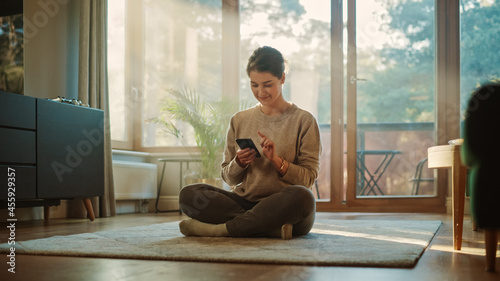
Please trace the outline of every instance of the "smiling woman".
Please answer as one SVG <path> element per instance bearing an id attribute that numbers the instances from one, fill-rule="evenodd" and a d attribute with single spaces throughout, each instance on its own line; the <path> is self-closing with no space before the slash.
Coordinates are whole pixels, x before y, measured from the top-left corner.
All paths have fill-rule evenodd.
<path id="1" fill-rule="evenodd" d="M 278 53 L 270 52 L 270 54 L 266 54 L 266 50 L 275 50 L 270 47 L 264 46 L 255 51 L 249 60 L 249 63 L 247 67 L 247 73 L 250 79 L 251 88 L 255 98 L 260 102 L 262 111 L 268 115 L 280 115 L 292 105 L 287 102 L 283 102 L 284 100 L 282 93 L 285 80 L 285 71 L 286 61 L 278 51 Z"/>
<path id="2" fill-rule="evenodd" d="M 184 220 L 179 224 L 180 230 L 185 236 L 221 236 L 242 237 L 263 236 L 290 239 L 294 236 L 306 235 L 311 229 L 315 218 L 315 200 L 310 189 L 318 177 L 321 142 L 319 128 L 315 118 L 308 112 L 285 100 L 282 94 L 282 86 L 285 77 L 284 70 L 285 61 L 281 53 L 272 47 L 265 46 L 256 49 L 248 59 L 247 70 L 255 97 L 260 102 L 255 106 L 238 112 L 232 116 L 228 128 L 221 175 L 225 182 L 231 187 L 231 191 L 222 190 L 207 184 L 194 184 L 186 186 L 180 191 L 179 200 L 182 210 L 192 219 Z M 259 143 L 264 157 L 257 157 L 255 149 L 239 148 L 234 139 L 252 138 L 254 143 Z M 203 205 L 198 204 L 200 196 L 205 199 Z"/>
<path id="3" fill-rule="evenodd" d="M 248 74 L 251 81 L 251 88 L 255 98 L 260 102 L 261 106 L 261 110 L 265 113 L 269 115 L 277 115 L 281 114 L 289 107 L 288 103 L 284 104 L 281 106 L 275 106 L 277 111 L 276 113 L 272 112 L 270 107 L 283 99 L 282 94 L 282 87 L 284 83 L 285 79 L 285 74 L 281 72 L 281 79 L 268 72 L 262 72 L 252 71 Z"/>

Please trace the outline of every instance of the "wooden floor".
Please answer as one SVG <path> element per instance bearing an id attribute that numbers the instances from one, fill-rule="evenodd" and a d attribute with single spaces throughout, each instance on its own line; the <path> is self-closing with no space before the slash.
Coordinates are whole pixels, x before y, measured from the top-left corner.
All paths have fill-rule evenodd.
<path id="1" fill-rule="evenodd" d="M 0 280 L 73 280 L 142 280 L 146 281 L 163 280 L 235 280 L 239 281 L 252 280 L 400 280 L 408 281 L 413 280 L 500 280 L 500 264 L 497 252 L 497 273 L 488 273 L 484 271 L 484 252 L 483 235 L 482 231 L 472 232 L 469 218 L 465 218 L 463 246 L 462 251 L 454 251 L 452 245 L 452 230 L 451 217 L 444 214 L 396 214 L 362 213 L 318 213 L 318 218 L 344 219 L 352 220 L 363 219 L 434 220 L 442 220 L 443 224 L 430 246 L 424 253 L 415 268 L 409 269 L 337 267 L 266 265 L 184 262 L 110 259 L 16 255 L 16 274 L 7 273 L 6 255 L 0 256 Z M 179 220 L 184 217 L 174 214 L 129 214 L 108 218 L 99 218 L 93 221 L 74 219 L 53 219 L 49 221 L 40 221 L 18 222 L 15 233 L 17 241 L 87 232 L 90 232 Z M 7 240 L 6 222 L 1 222 L 0 242 L 4 244 Z"/>

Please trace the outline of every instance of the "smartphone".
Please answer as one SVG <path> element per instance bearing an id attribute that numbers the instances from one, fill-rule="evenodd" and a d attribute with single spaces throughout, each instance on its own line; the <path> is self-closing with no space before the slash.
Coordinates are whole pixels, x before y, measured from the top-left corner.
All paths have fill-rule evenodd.
<path id="1" fill-rule="evenodd" d="M 254 149 L 256 152 L 256 157 L 261 157 L 261 156 L 257 148 L 252 140 L 253 139 L 247 138 L 243 139 L 236 139 L 236 141 L 241 149 L 250 148 L 250 149 Z"/>

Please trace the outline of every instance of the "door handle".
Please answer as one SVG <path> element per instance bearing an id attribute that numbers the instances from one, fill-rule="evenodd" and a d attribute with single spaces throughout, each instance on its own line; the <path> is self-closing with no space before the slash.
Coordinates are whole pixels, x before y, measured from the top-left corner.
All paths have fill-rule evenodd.
<path id="1" fill-rule="evenodd" d="M 367 81 L 367 79 L 359 78 L 358 78 L 354 76 L 350 76 L 350 83 L 353 84 L 357 81 Z"/>

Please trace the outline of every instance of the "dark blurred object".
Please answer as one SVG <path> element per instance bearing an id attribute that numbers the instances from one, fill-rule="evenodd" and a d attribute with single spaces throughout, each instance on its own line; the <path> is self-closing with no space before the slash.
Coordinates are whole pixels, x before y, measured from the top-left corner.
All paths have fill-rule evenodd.
<path id="1" fill-rule="evenodd" d="M 91 107 L 87 104 L 83 104 L 81 100 L 70 99 L 66 99 L 68 98 L 58 96 L 57 98 L 49 99 L 56 102 L 59 102 L 71 104 L 86 107 Z"/>
<path id="2" fill-rule="evenodd" d="M 463 163 L 470 168 L 469 181 L 471 204 L 471 209 L 474 221 L 480 229 L 484 229 L 485 235 L 486 261 L 486 271 L 495 271 L 495 262 L 500 224 L 500 183 L 498 178 L 498 174 L 500 170 L 500 150 L 494 145 L 498 140 L 498 132 L 500 128 L 500 84 L 496 83 L 489 83 L 480 87 L 474 92 L 470 98 L 465 114 L 463 137 L 464 140 L 461 149 L 461 154 Z"/>
<path id="3" fill-rule="evenodd" d="M 23 13 L 23 0 L 0 0 L 0 17 L 12 15 L 21 14 Z"/>

